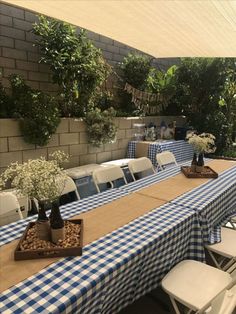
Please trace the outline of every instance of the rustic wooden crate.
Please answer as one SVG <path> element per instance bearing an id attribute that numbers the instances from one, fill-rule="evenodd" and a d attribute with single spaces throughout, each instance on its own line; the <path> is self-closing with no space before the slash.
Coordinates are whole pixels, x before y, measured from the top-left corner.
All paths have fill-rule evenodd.
<path id="1" fill-rule="evenodd" d="M 186 177 L 189 178 L 218 178 L 218 173 L 216 173 L 213 169 L 208 166 L 204 166 L 205 172 L 204 171 L 200 173 L 196 172 L 188 171 L 192 169 L 191 168 L 190 166 L 181 166 L 181 170 Z"/>
<path id="2" fill-rule="evenodd" d="M 35 226 L 35 222 L 30 222 L 27 227 L 22 236 L 15 250 L 14 255 L 14 259 L 17 260 L 40 259 L 38 258 L 62 257 L 73 256 L 81 256 L 82 254 L 83 238 L 83 220 L 81 219 L 74 219 L 76 220 L 71 219 L 73 220 L 66 220 L 72 223 L 79 224 L 80 224 L 80 242 L 79 246 L 75 247 L 71 247 L 65 248 L 57 247 L 46 249 L 41 249 L 33 250 L 21 251 L 20 247 L 25 238 L 28 231 L 34 224 Z"/>

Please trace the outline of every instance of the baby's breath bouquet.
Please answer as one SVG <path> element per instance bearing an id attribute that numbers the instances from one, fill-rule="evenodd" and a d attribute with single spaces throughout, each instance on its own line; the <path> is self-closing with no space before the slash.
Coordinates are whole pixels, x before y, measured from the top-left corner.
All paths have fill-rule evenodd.
<path id="1" fill-rule="evenodd" d="M 4 185 L 10 180 L 12 187 L 15 187 L 17 191 L 24 195 L 27 195 L 29 198 L 51 202 L 58 198 L 61 194 L 64 187 L 64 183 L 66 178 L 66 175 L 55 160 L 48 161 L 41 157 L 42 158 L 27 161 L 22 164 L 20 164 L 17 162 L 11 164 L 5 171 L 1 176 L 1 184 Z"/>
<path id="2" fill-rule="evenodd" d="M 189 133 L 191 134 L 187 135 L 186 140 L 192 145 L 195 152 L 196 153 L 200 154 L 207 153 L 211 153 L 215 152 L 216 148 L 215 143 L 215 136 L 209 133 L 203 133 L 199 135 L 198 135 L 194 133 Z"/>
<path id="3" fill-rule="evenodd" d="M 38 206 L 38 219 L 36 222 L 36 228 L 39 239 L 48 241 L 52 236 L 52 240 L 55 238 L 54 233 L 63 240 L 64 238 L 64 223 L 60 215 L 59 205 L 58 200 L 64 188 L 66 180 L 66 174 L 60 167 L 57 160 L 52 160 L 48 161 L 42 157 L 41 158 L 30 160 L 21 164 L 17 162 L 11 164 L 1 176 L 0 183 L 3 187 L 9 180 L 12 186 L 16 188 L 17 192 L 27 196 L 31 199 L 36 199 Z M 49 203 L 49 202 L 53 204 L 50 217 L 50 223 L 45 211 L 45 203 Z M 60 222 L 60 225 L 57 231 L 53 230 L 53 224 Z"/>

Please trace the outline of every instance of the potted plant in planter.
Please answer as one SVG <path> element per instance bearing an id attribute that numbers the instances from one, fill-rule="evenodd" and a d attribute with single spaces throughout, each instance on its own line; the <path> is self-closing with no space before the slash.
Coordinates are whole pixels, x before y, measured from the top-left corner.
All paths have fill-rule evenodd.
<path id="1" fill-rule="evenodd" d="M 63 240 L 64 234 L 64 223 L 60 215 L 59 204 L 58 200 L 64 187 L 66 176 L 65 172 L 60 167 L 57 160 L 46 161 L 42 156 L 41 158 L 30 160 L 21 164 L 17 162 L 11 164 L 1 176 L 1 185 L 4 186 L 7 181 L 10 180 L 13 187 L 23 195 L 28 195 L 29 198 L 37 200 L 39 205 L 38 215 L 38 219 L 36 223 L 38 236 L 42 240 L 50 240 L 52 237 L 52 241 L 56 243 L 59 238 Z M 50 217 L 50 226 L 49 224 L 49 220 L 46 214 L 44 206 L 48 202 L 53 204 Z"/>
<path id="2" fill-rule="evenodd" d="M 192 166 L 196 166 L 194 167 L 196 168 L 191 171 L 202 172 L 204 165 L 204 153 L 210 153 L 215 152 L 216 148 L 215 143 L 215 136 L 209 133 L 203 133 L 199 135 L 198 135 L 194 133 L 191 133 L 187 135 L 186 139 L 189 143 L 189 144 L 193 146 L 194 152 L 193 160 L 192 162 Z M 198 154 L 198 158 L 197 160 L 197 156 Z"/>

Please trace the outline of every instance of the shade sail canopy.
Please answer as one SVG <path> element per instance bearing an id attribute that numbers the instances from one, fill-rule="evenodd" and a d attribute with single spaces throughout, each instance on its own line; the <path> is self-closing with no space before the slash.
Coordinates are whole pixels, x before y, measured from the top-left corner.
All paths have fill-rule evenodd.
<path id="1" fill-rule="evenodd" d="M 9 0 L 3 2 L 15 5 L 68 22 L 81 27 L 111 38 L 156 57 L 236 57 L 236 1 L 186 0 L 169 1 L 153 0 L 140 1 L 136 0 L 89 0 L 85 1 L 77 0 L 68 0 L 64 1 L 58 0 Z"/>

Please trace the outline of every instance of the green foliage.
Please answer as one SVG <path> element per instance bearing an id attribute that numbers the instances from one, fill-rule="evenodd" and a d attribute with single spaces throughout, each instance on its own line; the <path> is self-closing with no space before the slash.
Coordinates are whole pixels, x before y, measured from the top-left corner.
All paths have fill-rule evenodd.
<path id="1" fill-rule="evenodd" d="M 109 91 L 98 91 L 100 92 L 96 92 L 94 102 L 96 103 L 96 107 L 102 110 L 106 110 L 113 106 L 113 94 Z"/>
<path id="2" fill-rule="evenodd" d="M 156 106 L 161 107 L 164 114 L 168 113 L 164 110 L 169 104 L 171 99 L 175 93 L 176 88 L 175 87 L 176 80 L 175 79 L 175 75 L 177 67 L 175 66 L 170 67 L 166 72 L 159 70 L 151 66 L 151 59 L 146 56 L 135 54 L 129 54 L 124 60 L 120 66 L 121 70 L 121 76 L 124 82 L 128 83 L 134 87 L 142 91 L 146 91 L 152 93 L 160 95 L 159 100 L 148 104 L 151 106 Z M 120 92 L 121 100 L 120 108 L 123 112 L 122 116 L 127 112 L 127 115 L 143 115 L 142 111 L 137 109 L 132 102 L 132 96 L 123 91 Z"/>
<path id="3" fill-rule="evenodd" d="M 159 94 L 160 96 L 159 104 L 162 105 L 163 109 L 162 111 L 164 111 L 167 106 L 168 106 L 171 99 L 175 93 L 176 89 L 176 78 L 175 73 L 176 75 L 177 66 L 173 64 L 166 72 L 158 70 L 159 69 L 153 68 L 152 68 L 147 78 L 147 89 L 152 93 Z M 168 110 L 167 112 L 164 113 L 168 113 Z"/>
<path id="4" fill-rule="evenodd" d="M 223 150 L 222 155 L 222 156 L 227 157 L 235 158 L 236 160 L 236 146 L 232 146 L 230 147 L 229 147 Z"/>
<path id="5" fill-rule="evenodd" d="M 83 29 L 77 36 L 76 30 L 72 25 L 42 16 L 39 19 L 39 23 L 34 25 L 34 33 L 40 37 L 37 43 L 41 50 L 43 56 L 40 61 L 49 65 L 53 73 L 53 81 L 61 87 L 62 107 L 62 113 L 66 116 L 74 115 L 75 116 L 81 116 L 86 112 L 88 104 L 96 89 L 100 87 L 110 73 L 110 68 L 105 62 L 100 51 L 87 38 Z"/>
<path id="6" fill-rule="evenodd" d="M 146 86 L 146 81 L 149 73 L 151 69 L 151 59 L 146 56 L 135 54 L 130 53 L 127 57 L 126 56 L 120 66 L 121 73 L 120 73 L 123 83 L 120 90 L 119 95 L 120 101 L 117 108 L 116 107 L 117 111 L 120 116 L 128 116 L 132 115 L 135 116 L 143 115 L 141 111 L 137 109 L 132 101 L 132 96 L 123 90 L 124 86 L 124 83 L 128 83 L 134 87 L 141 90 L 145 90 Z"/>
<path id="7" fill-rule="evenodd" d="M 148 76 L 151 69 L 151 59 L 146 56 L 135 54 L 131 54 L 130 52 L 127 57 L 126 56 L 121 64 L 122 76 L 124 80 L 124 81 L 130 84 L 134 87 L 141 90 L 145 90 L 146 86 L 146 80 Z"/>
<path id="8" fill-rule="evenodd" d="M 12 75 L 10 78 L 12 89 L 12 100 L 17 116 L 21 118 L 20 123 L 21 128 L 25 141 L 29 143 L 34 144 L 41 146 L 46 145 L 55 131 L 60 121 L 59 114 L 56 104 L 54 100 L 51 96 L 45 94 L 40 91 L 34 90 L 27 86 L 24 81 L 20 76 L 16 75 Z"/>
<path id="9" fill-rule="evenodd" d="M 216 142 L 218 153 L 225 147 L 230 145 L 232 134 L 232 120 L 233 122 L 232 111 L 233 91 L 230 92 L 229 85 L 229 81 L 236 83 L 232 73 L 235 73 L 235 59 L 209 58 L 186 58 L 181 60 L 181 63 L 176 72 L 176 92 L 173 98 L 172 97 L 173 105 L 183 114 L 187 116 L 189 124 L 195 128 L 200 132 L 208 132 L 213 133 L 216 137 Z"/>
<path id="10" fill-rule="evenodd" d="M 85 120 L 87 124 L 87 130 L 89 139 L 89 143 L 93 145 L 98 147 L 106 143 L 111 143 L 115 139 L 117 128 L 114 123 L 114 118 L 116 114 L 116 112 L 112 107 L 108 109 L 103 111 L 102 112 L 99 108 L 95 108 L 92 110 L 87 112 L 86 117 L 85 115 Z"/>
<path id="11" fill-rule="evenodd" d="M 15 111 L 10 98 L 7 94 L 5 89 L 1 83 L 0 84 L 0 118 L 11 118 L 15 115 Z"/>

